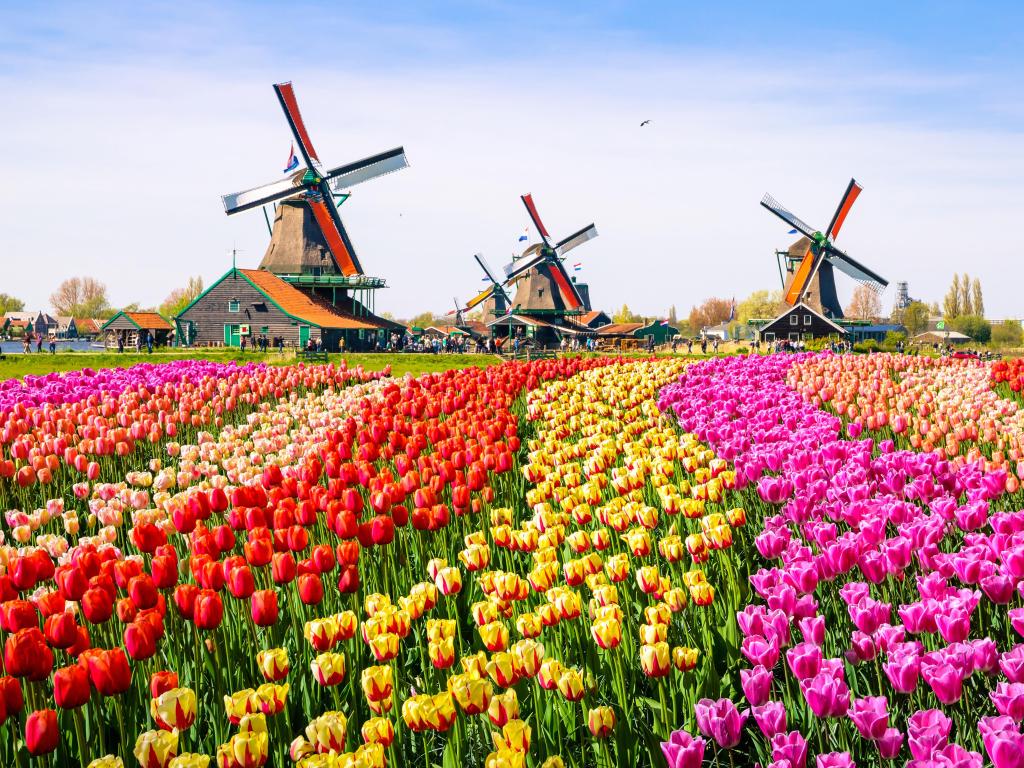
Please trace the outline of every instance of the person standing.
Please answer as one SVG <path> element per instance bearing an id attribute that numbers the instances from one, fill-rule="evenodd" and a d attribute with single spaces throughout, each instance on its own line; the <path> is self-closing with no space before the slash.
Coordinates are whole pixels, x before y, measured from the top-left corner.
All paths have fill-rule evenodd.
<path id="1" fill-rule="evenodd" d="M 56 339 L 51 335 L 48 340 L 49 351 L 51 355 L 55 354 L 56 348 Z"/>
<path id="2" fill-rule="evenodd" d="M 41 353 L 42 351 L 43 337 L 41 332 L 36 335 L 36 349 L 37 353 Z"/>

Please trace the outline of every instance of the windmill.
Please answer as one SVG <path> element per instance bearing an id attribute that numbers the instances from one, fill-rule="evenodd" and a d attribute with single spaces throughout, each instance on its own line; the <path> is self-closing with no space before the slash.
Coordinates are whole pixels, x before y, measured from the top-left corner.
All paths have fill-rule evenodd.
<path id="1" fill-rule="evenodd" d="M 503 283 L 499 281 L 482 255 L 483 254 L 474 254 L 474 258 L 484 273 L 484 280 L 489 281 L 490 285 L 467 302 L 465 310 L 471 310 L 489 299 L 493 302 L 493 313 L 498 316 L 505 314 L 510 304 L 510 300 Z"/>
<path id="2" fill-rule="evenodd" d="M 460 304 L 457 297 L 453 297 L 454 309 L 446 314 L 450 316 L 454 315 L 455 319 L 455 325 L 460 326 L 464 324 L 463 309 Z"/>
<path id="3" fill-rule="evenodd" d="M 222 197 L 227 216 L 254 208 L 279 203 L 271 244 L 261 267 L 274 272 L 300 272 L 314 275 L 333 274 L 351 278 L 364 275 L 363 269 L 339 215 L 335 197 L 345 198 L 342 192 L 358 184 L 408 166 L 404 148 L 400 147 L 324 171 L 299 110 L 292 84 L 288 82 L 273 85 L 302 160 L 293 156 L 288 170 L 296 169 L 285 179 Z M 275 253 L 275 239 L 288 240 Z"/>
<path id="4" fill-rule="evenodd" d="M 862 188 L 851 178 L 827 229 L 823 232 L 808 225 L 768 194 L 762 199 L 761 204 L 803 236 L 784 253 L 789 276 L 784 283 L 784 303 L 789 306 L 804 302 L 820 310 L 827 318 L 843 319 L 843 312 L 836 292 L 834 270 L 839 270 L 876 291 L 882 291 L 888 284 L 887 280 L 834 246 L 834 242 Z"/>
<path id="5" fill-rule="evenodd" d="M 591 224 L 557 242 L 553 242 L 538 213 L 531 194 L 520 196 L 542 241 L 527 248 L 520 258 L 505 266 L 506 284 L 524 277 L 526 282 L 517 289 L 516 305 L 526 312 L 531 310 L 554 311 L 561 313 L 576 312 L 584 308 L 587 303 L 564 267 L 563 260 L 568 252 L 598 235 L 596 227 Z M 532 284 L 536 278 L 545 283 L 544 277 L 554 286 L 547 293 L 547 297 L 543 296 L 544 286 L 538 288 Z M 525 293 L 526 301 L 519 301 L 520 294 Z"/>

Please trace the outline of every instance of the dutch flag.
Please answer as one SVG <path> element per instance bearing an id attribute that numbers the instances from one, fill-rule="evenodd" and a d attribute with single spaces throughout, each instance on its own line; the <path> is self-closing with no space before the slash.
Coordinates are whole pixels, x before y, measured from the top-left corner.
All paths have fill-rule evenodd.
<path id="1" fill-rule="evenodd" d="M 578 263 L 574 263 L 573 267 L 575 271 L 579 271 L 582 269 L 582 265 L 583 266 L 581 262 L 576 262 Z"/>
<path id="2" fill-rule="evenodd" d="M 294 149 L 294 144 L 291 145 L 290 153 L 286 168 L 284 169 L 283 173 L 287 173 L 292 171 L 299 167 L 299 160 L 296 155 Z"/>

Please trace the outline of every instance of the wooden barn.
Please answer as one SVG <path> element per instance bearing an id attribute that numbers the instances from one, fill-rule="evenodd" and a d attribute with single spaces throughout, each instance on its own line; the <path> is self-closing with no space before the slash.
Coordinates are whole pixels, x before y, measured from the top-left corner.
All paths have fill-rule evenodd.
<path id="1" fill-rule="evenodd" d="M 831 337 L 844 338 L 848 331 L 807 304 L 801 302 L 789 308 L 760 329 L 759 337 L 762 342 L 788 341 L 792 342 L 809 340 L 814 338 Z"/>
<path id="2" fill-rule="evenodd" d="M 175 317 L 177 346 L 241 346 L 243 338 L 250 347 L 258 338 L 266 337 L 269 346 L 274 347 L 280 339 L 286 347 L 304 349 L 312 342 L 322 349 L 332 351 L 371 348 L 378 338 L 392 332 L 404 332 L 404 327 L 373 315 L 353 301 L 352 306 L 359 314 L 349 312 L 314 293 L 300 290 L 271 272 L 261 269 L 231 268 Z"/>
<path id="3" fill-rule="evenodd" d="M 166 319 L 156 312 L 130 312 L 120 311 L 102 325 L 101 331 L 105 338 L 108 345 L 116 345 L 119 339 L 126 347 L 134 346 L 139 338 L 141 344 L 145 345 L 147 337 L 152 338 L 154 346 L 165 346 L 169 344 L 173 327 Z"/>

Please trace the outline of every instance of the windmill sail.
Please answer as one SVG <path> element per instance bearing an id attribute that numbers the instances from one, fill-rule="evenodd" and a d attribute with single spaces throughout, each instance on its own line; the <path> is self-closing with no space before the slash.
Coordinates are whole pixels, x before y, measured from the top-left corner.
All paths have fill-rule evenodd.
<path id="1" fill-rule="evenodd" d="M 814 239 L 814 234 L 816 230 L 807 224 L 768 194 L 766 194 L 760 204 L 801 233 L 809 238 Z"/>
<path id="2" fill-rule="evenodd" d="M 408 162 L 403 148 L 399 147 L 328 171 L 325 176 L 334 192 L 345 190 L 364 182 L 408 167 Z"/>
<path id="3" fill-rule="evenodd" d="M 558 256 L 563 256 L 571 250 L 588 241 L 597 237 L 598 233 L 594 224 L 591 224 L 577 232 L 572 234 L 560 241 L 555 246 L 555 251 Z"/>
<path id="4" fill-rule="evenodd" d="M 840 271 L 877 291 L 883 290 L 888 284 L 887 280 L 865 266 L 856 261 L 846 254 L 833 246 L 827 246 L 825 259 Z"/>
<path id="5" fill-rule="evenodd" d="M 829 238 L 834 240 L 837 236 L 854 202 L 857 198 L 862 190 L 855 180 L 851 179 L 849 184 L 841 199 L 839 204 L 826 232 L 826 234 Z"/>
<path id="6" fill-rule="evenodd" d="M 291 82 L 273 85 L 300 152 L 304 159 L 307 168 L 312 169 L 315 163 L 319 163 L 319 158 L 314 148 L 299 110 L 293 87 Z"/>

